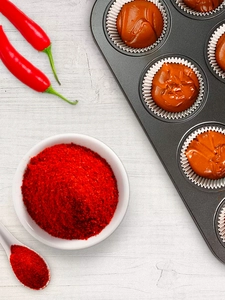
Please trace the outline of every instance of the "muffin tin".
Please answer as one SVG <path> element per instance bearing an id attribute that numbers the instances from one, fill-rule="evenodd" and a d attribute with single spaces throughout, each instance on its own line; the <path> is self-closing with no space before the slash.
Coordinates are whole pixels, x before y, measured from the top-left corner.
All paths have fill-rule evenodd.
<path id="1" fill-rule="evenodd" d="M 115 42 L 116 30 L 109 32 L 109 16 L 112 5 L 121 5 L 131 0 L 96 0 L 91 15 L 91 29 L 96 42 L 118 82 L 139 121 L 182 199 L 201 233 L 209 247 L 217 258 L 225 263 L 225 227 L 223 223 L 225 214 L 225 185 L 219 181 L 207 182 L 200 184 L 198 180 L 190 180 L 184 170 L 183 151 L 186 140 L 193 134 L 205 128 L 225 132 L 225 76 L 221 69 L 215 68 L 215 62 L 212 50 L 214 39 L 214 33 L 219 29 L 221 33 L 225 27 L 225 3 L 224 1 L 216 10 L 205 14 L 192 11 L 185 6 L 181 0 L 172 0 L 168 1 L 158 0 L 152 1 L 162 7 L 166 24 L 163 34 L 158 43 L 147 49 L 127 51 L 126 47 Z M 174 59 L 188 64 L 197 71 L 200 82 L 200 91 L 197 105 L 187 113 L 179 115 L 157 113 L 149 107 L 146 97 L 145 80 L 150 69 L 161 61 L 173 61 Z"/>

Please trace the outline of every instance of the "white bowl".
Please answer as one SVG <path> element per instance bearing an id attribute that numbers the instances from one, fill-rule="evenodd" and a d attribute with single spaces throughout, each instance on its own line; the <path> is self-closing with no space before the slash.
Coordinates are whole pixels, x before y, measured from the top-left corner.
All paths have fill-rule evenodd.
<path id="1" fill-rule="evenodd" d="M 60 249 L 65 249 L 69 250 L 86 248 L 94 245 L 106 239 L 110 235 L 111 235 L 121 222 L 126 212 L 129 199 L 129 184 L 127 174 L 122 163 L 115 153 L 110 148 L 100 141 L 90 136 L 79 134 L 61 134 L 63 135 L 58 135 L 45 139 L 36 145 L 24 156 L 17 169 L 14 177 L 13 186 L 13 201 L 16 213 L 20 221 L 26 230 L 34 237 L 41 242 L 49 246 Z M 108 162 L 112 169 L 117 180 L 119 195 L 119 199 L 117 207 L 113 217 L 110 223 L 97 235 L 93 236 L 86 240 L 68 240 L 55 237 L 52 236 L 38 226 L 29 215 L 23 202 L 21 190 L 23 176 L 28 163 L 31 158 L 35 156 L 47 147 L 49 147 L 61 143 L 72 143 L 87 147 L 96 152 Z"/>

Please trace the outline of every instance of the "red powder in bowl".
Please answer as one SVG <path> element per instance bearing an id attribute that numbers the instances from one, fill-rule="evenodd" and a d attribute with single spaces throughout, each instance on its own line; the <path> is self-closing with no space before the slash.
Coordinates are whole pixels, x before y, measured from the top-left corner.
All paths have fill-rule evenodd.
<path id="1" fill-rule="evenodd" d="M 116 179 L 108 162 L 95 152 L 85 147 L 70 143 L 72 144 L 59 144 L 47 148 L 31 159 L 24 174 L 22 185 L 22 194 L 24 203 L 31 218 L 44 230 L 52 236 L 70 240 L 73 239 L 87 239 L 92 236 L 99 234 L 110 222 L 116 209 L 118 202 L 118 191 Z"/>

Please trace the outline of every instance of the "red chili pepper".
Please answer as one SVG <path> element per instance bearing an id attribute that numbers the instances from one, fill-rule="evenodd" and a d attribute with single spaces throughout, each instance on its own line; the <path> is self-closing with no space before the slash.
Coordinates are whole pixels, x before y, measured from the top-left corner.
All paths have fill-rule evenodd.
<path id="1" fill-rule="evenodd" d="M 4 31 L 2 26 L 0 24 L 0 58 L 4 64 L 12 74 L 25 84 L 31 88 L 39 92 L 45 92 L 56 95 L 65 101 L 71 104 L 75 104 L 79 101 L 70 101 L 68 100 L 53 89 L 49 80 L 43 72 L 38 69 L 22 56 L 12 45 L 9 41 Z"/>
<path id="2" fill-rule="evenodd" d="M 48 56 L 53 73 L 58 83 L 60 84 L 56 72 L 52 55 L 51 48 L 51 42 L 49 38 L 42 28 L 25 14 L 11 2 L 7 0 L 0 0 L 0 10 L 3 15 L 17 28 L 24 37 L 36 50 L 40 51 L 45 52 Z"/>

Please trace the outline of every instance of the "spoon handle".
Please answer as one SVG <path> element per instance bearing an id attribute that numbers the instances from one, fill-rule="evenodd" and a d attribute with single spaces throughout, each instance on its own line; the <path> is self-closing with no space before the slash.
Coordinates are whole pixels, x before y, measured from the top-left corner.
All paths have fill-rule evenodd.
<path id="1" fill-rule="evenodd" d="M 11 245 L 15 244 L 20 245 L 22 245 L 21 242 L 20 242 L 8 231 L 4 225 L 0 222 L 0 242 L 6 253 L 8 257 L 9 258 L 11 254 Z"/>

